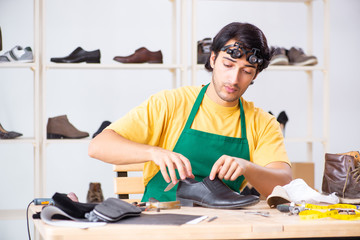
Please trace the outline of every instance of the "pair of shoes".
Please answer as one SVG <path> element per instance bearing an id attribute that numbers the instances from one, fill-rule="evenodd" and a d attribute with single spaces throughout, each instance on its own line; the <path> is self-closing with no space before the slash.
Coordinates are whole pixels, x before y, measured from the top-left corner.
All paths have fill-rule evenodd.
<path id="1" fill-rule="evenodd" d="M 61 138 L 77 139 L 84 138 L 89 136 L 89 133 L 81 131 L 80 131 L 73 126 L 69 121 L 66 114 L 52 118 L 49 118 L 47 124 L 47 138 L 50 139 L 63 139 Z"/>
<path id="2" fill-rule="evenodd" d="M 33 56 L 32 49 L 29 47 L 21 48 L 23 47 L 16 45 L 18 46 L 13 47 L 10 51 L 5 52 L 4 54 L 0 56 L 0 62 L 23 62 L 21 63 L 33 62 Z"/>
<path id="3" fill-rule="evenodd" d="M 116 56 L 112 59 L 115 61 L 123 63 L 163 63 L 163 56 L 161 50 L 154 52 L 150 51 L 146 48 L 144 47 L 142 47 L 138 49 L 131 55 L 123 57 L 124 56 Z"/>
<path id="4" fill-rule="evenodd" d="M 22 136 L 23 134 L 17 132 L 11 131 L 10 132 L 5 130 L 0 123 L 0 139 L 12 139 Z"/>
<path id="5" fill-rule="evenodd" d="M 199 40 L 197 43 L 197 64 L 205 64 L 208 58 L 210 57 L 211 53 L 211 48 L 212 42 L 211 38 L 204 38 L 203 40 Z"/>
<path id="6" fill-rule="evenodd" d="M 89 189 L 87 195 L 87 203 L 100 203 L 104 201 L 104 198 L 103 193 L 101 187 L 101 183 L 97 182 L 91 182 L 89 185 Z"/>
<path id="7" fill-rule="evenodd" d="M 213 208 L 229 209 L 240 208 L 253 205 L 259 202 L 259 197 L 252 195 L 242 195 L 232 190 L 226 185 L 217 177 L 213 180 L 210 180 L 209 177 L 205 177 L 201 183 L 193 179 L 188 178 L 180 181 L 177 190 L 176 197 L 180 202 L 182 206 L 190 206 L 199 205 L 204 207 Z"/>
<path id="8" fill-rule="evenodd" d="M 51 58 L 50 60 L 51 62 L 60 63 L 79 63 L 83 62 L 90 63 L 100 63 L 100 59 L 101 55 L 99 48 L 98 50 L 90 51 L 86 51 L 82 48 L 81 47 L 77 47 L 71 54 L 65 57 L 55 58 Z"/>
<path id="9" fill-rule="evenodd" d="M 274 47 L 272 47 L 272 48 L 274 52 L 272 59 L 271 57 L 270 65 L 285 65 L 306 66 L 312 66 L 317 64 L 318 62 L 316 57 L 314 56 L 310 56 L 306 55 L 302 49 L 293 47 L 288 50 L 284 48 Z"/>
<path id="10" fill-rule="evenodd" d="M 92 138 L 94 138 L 100 133 L 108 126 L 112 123 L 109 121 L 103 121 L 101 125 L 97 131 L 93 134 Z"/>
<path id="11" fill-rule="evenodd" d="M 328 194 L 335 193 L 339 198 L 341 203 L 356 204 L 360 204 L 360 151 L 353 151 L 345 153 L 337 154 L 325 153 L 325 163 L 322 186 L 322 192 Z"/>

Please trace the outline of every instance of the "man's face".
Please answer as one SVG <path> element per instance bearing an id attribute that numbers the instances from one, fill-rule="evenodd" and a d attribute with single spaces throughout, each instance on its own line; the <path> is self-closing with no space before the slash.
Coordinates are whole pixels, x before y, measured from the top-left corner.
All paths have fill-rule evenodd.
<path id="1" fill-rule="evenodd" d="M 249 63 L 246 59 L 245 53 L 241 58 L 234 59 L 228 54 L 224 51 L 220 51 L 215 61 L 215 54 L 212 52 L 210 59 L 210 63 L 213 69 L 212 78 L 212 84 L 213 89 L 209 93 L 209 97 L 216 102 L 221 105 L 226 106 L 235 106 L 238 102 L 238 100 L 243 94 L 247 89 L 251 82 L 255 79 L 257 71 L 256 70 L 257 64 L 254 65 Z M 225 45 L 235 44 L 235 40 L 229 40 Z"/>

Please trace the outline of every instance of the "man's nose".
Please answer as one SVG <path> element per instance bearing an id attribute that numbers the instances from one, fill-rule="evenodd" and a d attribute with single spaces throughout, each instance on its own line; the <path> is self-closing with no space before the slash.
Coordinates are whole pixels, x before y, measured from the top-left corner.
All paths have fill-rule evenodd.
<path id="1" fill-rule="evenodd" d="M 232 82 L 230 83 L 238 83 L 238 82 L 240 78 L 240 70 L 238 69 L 236 70 L 235 70 L 232 72 L 229 80 Z"/>

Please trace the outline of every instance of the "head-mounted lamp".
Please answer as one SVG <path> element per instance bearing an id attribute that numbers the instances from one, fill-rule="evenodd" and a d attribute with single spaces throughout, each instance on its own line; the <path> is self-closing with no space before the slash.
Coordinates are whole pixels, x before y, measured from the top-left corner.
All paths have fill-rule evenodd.
<path id="1" fill-rule="evenodd" d="M 256 64 L 257 62 L 260 66 L 263 62 L 263 59 L 259 57 L 260 50 L 256 48 L 252 48 L 251 50 L 246 50 L 243 45 L 243 44 L 239 42 L 235 42 L 235 43 L 231 45 L 227 45 L 222 48 L 221 47 L 221 51 L 225 51 L 228 54 L 233 58 L 235 59 L 240 58 L 244 55 L 247 56 L 247 61 L 252 64 Z M 248 56 L 249 53 L 251 53 L 252 54 Z"/>

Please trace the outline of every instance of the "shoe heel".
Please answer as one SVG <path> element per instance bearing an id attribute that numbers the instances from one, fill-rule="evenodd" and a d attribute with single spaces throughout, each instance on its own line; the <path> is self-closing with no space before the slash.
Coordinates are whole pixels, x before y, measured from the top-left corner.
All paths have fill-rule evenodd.
<path id="1" fill-rule="evenodd" d="M 47 133 L 47 139 L 61 139 L 65 137 L 63 135 L 55 134 Z"/>
<path id="2" fill-rule="evenodd" d="M 185 199 L 181 198 L 177 198 L 178 201 L 180 201 L 180 205 L 183 206 L 194 207 L 195 205 L 193 201 L 194 200 Z"/>

